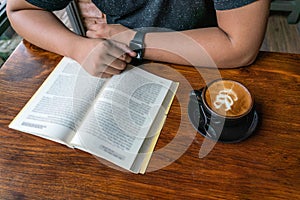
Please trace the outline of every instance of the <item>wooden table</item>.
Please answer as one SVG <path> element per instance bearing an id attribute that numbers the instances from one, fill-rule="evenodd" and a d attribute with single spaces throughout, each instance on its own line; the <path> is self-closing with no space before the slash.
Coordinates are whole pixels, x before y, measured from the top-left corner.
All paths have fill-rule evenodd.
<path id="1" fill-rule="evenodd" d="M 257 61 L 249 67 L 220 71 L 222 77 L 237 80 L 246 85 L 254 96 L 260 120 L 258 128 L 254 135 L 242 142 L 235 144 L 229 144 L 217 143 L 205 158 L 199 158 L 199 151 L 204 140 L 203 136 L 197 133 L 189 122 L 187 115 L 187 106 L 190 89 L 198 89 L 205 86 L 205 82 L 220 77 L 218 70 L 204 69 L 198 70 L 190 67 L 174 65 L 160 66 L 148 69 L 152 72 L 180 82 L 180 86 L 171 108 L 146 174 L 142 175 L 137 175 L 113 168 L 89 154 L 37 137 L 24 133 L 9 129 L 8 125 L 34 93 L 60 60 L 61 56 L 44 51 L 25 42 L 20 45 L 0 70 L 0 199 L 300 199 L 300 55 L 290 54 L 260 52 Z"/>

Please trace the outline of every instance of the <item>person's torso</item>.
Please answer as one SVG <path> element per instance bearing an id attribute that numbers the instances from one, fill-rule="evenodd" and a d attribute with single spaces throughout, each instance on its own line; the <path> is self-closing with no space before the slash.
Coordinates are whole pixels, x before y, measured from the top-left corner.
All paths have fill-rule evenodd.
<path id="1" fill-rule="evenodd" d="M 203 27 L 216 26 L 216 19 L 213 1 L 211 0 L 151 0 L 153 1 L 145 0 L 92 0 L 101 11 L 106 14 L 107 22 L 111 24 L 121 24 L 130 28 L 151 27 L 159 27 L 174 30 L 185 30 Z"/>

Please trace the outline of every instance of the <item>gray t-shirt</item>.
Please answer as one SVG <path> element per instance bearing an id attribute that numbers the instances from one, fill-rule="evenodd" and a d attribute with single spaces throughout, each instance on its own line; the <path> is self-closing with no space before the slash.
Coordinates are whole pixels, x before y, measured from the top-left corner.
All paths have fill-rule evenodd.
<path id="1" fill-rule="evenodd" d="M 178 31 L 204 27 L 217 26 L 215 10 L 226 10 L 240 7 L 246 5 L 255 1 L 256 0 L 151 0 L 92 0 L 101 11 L 106 14 L 107 22 L 111 24 L 121 24 L 130 28 L 153 27 L 160 27 Z M 26 0 L 32 4 L 50 11 L 59 10 L 67 6 L 70 0 Z"/>

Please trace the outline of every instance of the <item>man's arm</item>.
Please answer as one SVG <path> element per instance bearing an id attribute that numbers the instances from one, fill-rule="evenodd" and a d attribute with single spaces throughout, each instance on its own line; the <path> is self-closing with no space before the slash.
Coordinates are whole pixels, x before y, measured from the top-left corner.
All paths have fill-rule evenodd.
<path id="1" fill-rule="evenodd" d="M 131 58 L 135 53 L 124 44 L 103 39 L 94 39 L 82 37 L 75 34 L 66 27 L 50 12 L 30 4 L 24 0 L 7 0 L 7 12 L 10 22 L 18 34 L 19 34 L 25 39 L 38 46 L 52 52 L 75 59 L 78 62 L 91 74 L 97 76 L 108 77 L 114 74 L 120 73 L 126 66 L 126 63 L 130 62 Z"/>
<path id="2" fill-rule="evenodd" d="M 254 61 L 259 50 L 263 40 L 268 17 L 270 0 L 259 0 L 242 7 L 234 9 L 221 11 L 217 11 L 217 15 L 218 27 L 203 28 L 178 32 L 165 32 L 147 33 L 145 37 L 145 51 L 144 58 L 152 60 L 181 64 L 197 66 L 216 66 L 220 68 L 230 68 L 248 65 Z M 112 38 L 121 42 L 128 44 L 133 37 L 135 32 L 119 25 L 109 25 L 103 23 L 93 25 L 88 27 L 87 35 L 94 38 L 101 37 Z"/>
<path id="3" fill-rule="evenodd" d="M 83 60 L 84 54 L 81 59 L 79 55 L 77 56 L 75 51 L 71 51 L 85 39 L 74 34 L 63 25 L 52 13 L 32 5 L 28 3 L 24 0 L 7 0 L 7 13 L 11 23 L 16 32 L 24 38 L 30 42 L 38 46 L 50 51 L 63 55 L 74 58 L 78 58 L 78 60 Z"/>

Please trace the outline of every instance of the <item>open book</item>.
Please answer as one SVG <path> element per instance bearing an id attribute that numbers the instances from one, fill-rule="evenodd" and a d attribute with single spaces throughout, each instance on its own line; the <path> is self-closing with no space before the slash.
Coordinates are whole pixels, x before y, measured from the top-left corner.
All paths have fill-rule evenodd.
<path id="1" fill-rule="evenodd" d="M 54 70 L 30 100 L 13 121 L 9 125 L 10 128 L 35 135 L 85 151 L 103 159 L 107 160 L 123 168 L 135 173 L 144 173 L 153 151 L 178 86 L 178 83 L 159 77 L 137 67 L 130 67 L 119 75 L 115 75 L 111 78 L 105 79 L 94 77 L 85 72 L 79 64 L 70 58 L 64 57 Z"/>

